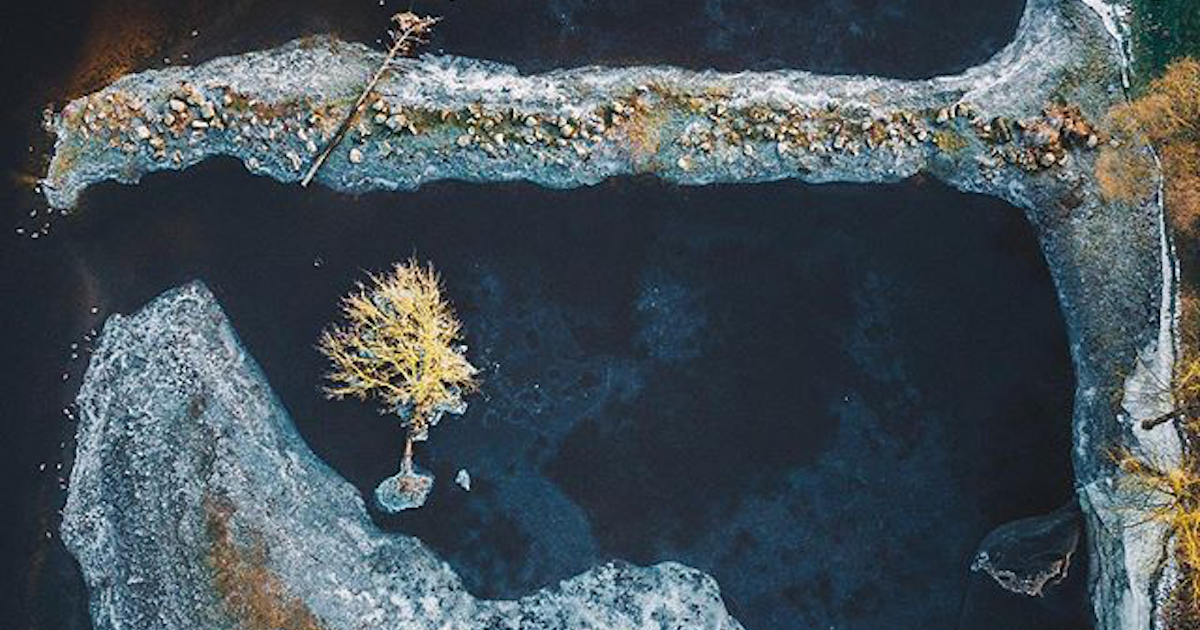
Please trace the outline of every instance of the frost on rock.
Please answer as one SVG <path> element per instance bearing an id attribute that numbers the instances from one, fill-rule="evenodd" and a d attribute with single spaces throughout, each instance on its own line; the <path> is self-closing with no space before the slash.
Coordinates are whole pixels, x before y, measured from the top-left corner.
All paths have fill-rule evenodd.
<path id="1" fill-rule="evenodd" d="M 410 470 L 402 470 L 395 475 L 385 478 L 377 487 L 375 491 L 375 499 L 377 504 L 383 511 L 394 514 L 405 510 L 418 508 L 423 506 L 433 486 L 435 478 L 433 474 L 414 464 Z"/>
<path id="2" fill-rule="evenodd" d="M 1079 0 L 1029 0 L 1014 40 L 988 62 L 959 74 L 912 82 L 863 76 L 824 76 L 797 70 L 734 73 L 700 72 L 668 67 L 578 68 L 524 76 L 508 65 L 442 55 L 403 60 L 381 81 L 347 135 L 318 172 L 315 181 L 342 191 L 409 190 L 435 180 L 499 181 L 524 180 L 555 188 L 591 185 L 613 176 L 649 174 L 686 185 L 777 180 L 894 182 L 926 170 L 963 189 L 1000 195 L 1021 206 L 1029 170 L 1067 168 L 1076 150 L 1049 152 L 1025 143 L 1016 121 L 1038 116 L 1060 97 L 1080 103 L 1094 121 L 1108 103 L 1079 97 L 1071 76 L 1081 67 L 1106 67 L 1112 44 L 1098 17 Z M 251 172 L 297 183 L 349 112 L 350 104 L 384 56 L 377 50 L 328 38 L 308 38 L 271 50 L 220 58 L 194 67 L 173 67 L 127 75 L 101 91 L 72 101 L 48 123 L 58 138 L 43 188 L 52 207 L 73 207 L 84 189 L 102 180 L 133 182 L 154 171 L 184 169 L 213 155 L 239 158 Z"/>
<path id="3" fill-rule="evenodd" d="M 455 573 L 415 538 L 378 531 L 367 516 L 360 494 L 310 452 L 253 360 L 246 353 L 209 290 L 195 282 L 162 295 L 134 316 L 113 316 L 106 325 L 79 394 L 78 448 L 62 526 L 63 541 L 78 561 L 89 590 L 92 620 L 97 629 L 180 630 L 236 628 L 254 625 L 246 616 L 288 620 L 288 627 L 311 629 L 428 629 L 547 630 L 645 628 L 741 629 L 725 609 L 713 578 L 674 562 L 645 567 L 609 563 L 516 601 L 482 601 L 467 593 Z"/>

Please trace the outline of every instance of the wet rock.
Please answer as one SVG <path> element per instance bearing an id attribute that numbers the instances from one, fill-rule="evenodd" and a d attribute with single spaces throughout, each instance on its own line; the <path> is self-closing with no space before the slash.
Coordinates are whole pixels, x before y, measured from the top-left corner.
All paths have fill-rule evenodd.
<path id="1" fill-rule="evenodd" d="M 414 465 L 412 469 L 400 472 L 383 480 L 377 487 L 375 491 L 375 500 L 380 509 L 388 513 L 395 514 L 407 510 L 419 508 L 424 505 L 433 487 L 435 479 L 433 475 L 418 466 Z"/>
<path id="2" fill-rule="evenodd" d="M 987 573 L 1003 588 L 1015 593 L 1031 596 L 1042 596 L 1047 588 L 1061 582 L 1066 578 L 1079 545 L 1083 524 L 1082 515 L 1077 501 L 1071 501 L 1068 505 L 1048 515 L 1023 519 L 1003 525 L 992 532 L 981 542 L 971 569 Z"/>
<path id="3" fill-rule="evenodd" d="M 456 473 L 455 483 L 464 490 L 470 492 L 472 480 L 470 475 L 466 469 L 461 469 Z"/>

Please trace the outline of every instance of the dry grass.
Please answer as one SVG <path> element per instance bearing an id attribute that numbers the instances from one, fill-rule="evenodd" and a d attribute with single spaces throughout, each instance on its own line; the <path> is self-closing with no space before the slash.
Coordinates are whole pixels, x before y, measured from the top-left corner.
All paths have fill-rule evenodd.
<path id="1" fill-rule="evenodd" d="M 627 139 L 633 163 L 638 172 L 654 172 L 657 168 L 659 151 L 662 140 L 662 128 L 667 119 L 667 114 L 660 109 L 652 110 L 635 101 L 630 107 L 632 113 L 620 127 Z"/>
<path id="2" fill-rule="evenodd" d="M 955 131 L 943 129 L 934 133 L 934 144 L 942 151 L 948 153 L 955 153 L 964 149 L 968 146 L 968 142 L 962 135 Z"/>
<path id="3" fill-rule="evenodd" d="M 208 562 L 213 574 L 213 582 L 226 610 L 243 630 L 322 630 L 323 626 L 301 600 L 289 594 L 285 585 L 265 564 L 267 553 L 265 547 L 259 544 L 248 549 L 240 547 L 234 540 L 230 527 L 230 522 L 235 511 L 232 505 L 221 499 L 209 497 L 203 502 L 210 543 Z"/>
<path id="4" fill-rule="evenodd" d="M 1100 153 L 1095 166 L 1095 172 L 1100 189 L 1105 198 L 1134 205 L 1148 201 L 1154 192 L 1154 164 L 1148 154 L 1126 147 L 1105 147 Z"/>
<path id="5" fill-rule="evenodd" d="M 1163 610 L 1164 617 L 1172 630 L 1200 630 L 1200 454 L 1200 388 L 1200 300 L 1193 293 L 1185 292 L 1180 299 L 1180 314 L 1181 346 L 1171 383 L 1164 387 L 1164 392 L 1170 395 L 1174 410 L 1167 415 L 1145 422 L 1144 426 L 1153 426 L 1169 420 L 1177 423 L 1183 437 L 1183 459 L 1178 465 L 1166 466 L 1155 465 L 1126 453 L 1119 454 L 1116 458 L 1118 465 L 1144 497 L 1136 508 L 1145 515 L 1145 521 L 1164 524 L 1173 536 L 1175 558 L 1180 569 L 1180 578 Z"/>
<path id="6" fill-rule="evenodd" d="M 1144 504 L 1138 507 L 1146 514 L 1146 522 L 1157 522 L 1166 526 L 1174 538 L 1174 553 L 1180 568 L 1181 578 L 1172 595 L 1172 615 L 1180 620 L 1197 618 L 1200 613 L 1200 550 L 1200 476 L 1194 457 L 1187 457 L 1179 467 L 1158 467 L 1128 454 L 1118 457 L 1118 463 L 1129 479 L 1146 493 Z"/>
<path id="7" fill-rule="evenodd" d="M 475 390 L 477 370 L 467 361 L 461 341 L 461 325 L 442 293 L 440 278 L 432 267 L 424 267 L 412 259 L 395 265 L 390 274 L 371 275 L 368 284 L 361 284 L 341 302 L 345 326 L 333 326 L 322 335 L 317 347 L 334 363 L 325 392 L 332 398 L 380 398 L 385 413 L 401 411 L 410 432 L 421 434 L 441 410 L 460 406 L 462 394 Z"/>
<path id="8" fill-rule="evenodd" d="M 1144 146 L 1153 146 L 1161 159 L 1166 211 L 1177 240 L 1185 277 L 1193 278 L 1184 288 L 1180 303 L 1181 352 L 1174 367 L 1171 382 L 1161 384 L 1163 398 L 1169 397 L 1173 411 L 1160 417 L 1142 422 L 1145 428 L 1172 421 L 1178 429 L 1184 443 L 1180 464 L 1160 467 L 1125 453 L 1116 459 L 1130 481 L 1145 491 L 1146 499 L 1140 507 L 1149 521 L 1165 524 L 1173 536 L 1174 551 L 1181 577 L 1162 612 L 1169 627 L 1178 630 L 1200 630 L 1200 302 L 1194 292 L 1195 278 L 1192 260 L 1200 219 L 1200 63 L 1192 59 L 1180 59 L 1170 65 L 1163 76 L 1153 81 L 1139 99 L 1114 107 L 1109 116 L 1110 129 L 1120 146 L 1106 149 L 1097 161 L 1096 174 L 1103 194 L 1112 200 L 1143 201 L 1153 193 L 1154 173 Z"/>
<path id="9" fill-rule="evenodd" d="M 1144 95 L 1133 101 L 1116 106 L 1110 112 L 1109 121 L 1114 137 L 1120 140 L 1120 147 L 1107 149 L 1097 162 L 1096 173 L 1102 191 L 1108 198 L 1127 201 L 1145 199 L 1153 189 L 1152 167 L 1141 148 L 1147 145 L 1155 147 L 1162 161 L 1167 211 L 1174 227 L 1181 234 L 1194 236 L 1200 224 L 1200 61 L 1184 58 L 1171 63 L 1163 76 L 1151 82 Z"/>

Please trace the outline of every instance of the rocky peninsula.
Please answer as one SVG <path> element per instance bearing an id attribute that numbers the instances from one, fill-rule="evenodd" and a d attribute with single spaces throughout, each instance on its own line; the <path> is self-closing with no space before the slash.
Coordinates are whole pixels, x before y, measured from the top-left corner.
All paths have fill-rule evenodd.
<path id="1" fill-rule="evenodd" d="M 518 601 L 480 601 L 468 594 L 450 568 L 413 537 L 383 534 L 371 523 L 359 493 L 311 453 L 209 291 L 196 282 L 162 296 L 133 317 L 116 316 L 108 320 L 79 397 L 82 422 L 63 528 L 65 542 L 79 560 L 91 588 L 93 620 L 97 628 L 520 628 L 524 629 L 681 627 L 717 630 L 738 630 L 741 626 L 724 611 L 714 579 L 674 562 L 646 568 L 609 564 Z"/>
<path id="2" fill-rule="evenodd" d="M 398 61 L 314 181 L 342 191 L 407 190 L 438 179 L 481 181 L 525 180 L 563 189 L 644 173 L 686 185 L 795 178 L 810 182 L 887 182 L 928 173 L 962 190 L 998 196 L 1021 208 L 1038 233 L 1062 304 L 1077 378 L 1074 418 L 1046 418 L 1047 422 L 1074 422 L 1077 488 L 1086 526 L 1093 604 L 1101 630 L 1150 628 L 1171 575 L 1162 529 L 1139 523 L 1110 457 L 1114 448 L 1126 448 L 1157 462 L 1175 458 L 1179 441 L 1170 424 L 1143 431 L 1137 421 L 1158 414 L 1166 403 L 1151 384 L 1169 374 L 1175 351 L 1175 266 L 1159 203 L 1133 207 L 1104 200 L 1093 181 L 1094 154 L 1109 140 L 1098 122 L 1123 97 L 1123 49 L 1103 2 L 1029 0 L 1015 39 L 989 62 L 958 75 L 919 81 L 818 75 L 797 71 L 725 74 L 656 67 L 572 69 L 525 77 L 504 65 L 447 56 Z M 283 615 L 304 627 L 430 627 L 741 627 L 725 612 L 713 579 L 681 566 L 601 567 L 516 602 L 482 602 L 465 593 L 453 573 L 414 538 L 382 535 L 368 522 L 358 495 L 308 451 L 206 289 L 195 284 L 162 297 L 134 317 L 110 319 L 79 396 L 78 452 L 63 527 L 65 540 L 84 570 L 97 627 L 226 627 L 231 608 L 258 620 Z M 47 119 L 58 140 L 43 188 L 52 207 L 73 208 L 87 186 L 110 179 L 131 184 L 152 171 L 179 170 L 214 156 L 233 156 L 254 173 L 296 183 L 346 115 L 383 55 L 361 45 L 314 37 L 271 50 L 127 76 L 101 91 L 78 99 Z"/>

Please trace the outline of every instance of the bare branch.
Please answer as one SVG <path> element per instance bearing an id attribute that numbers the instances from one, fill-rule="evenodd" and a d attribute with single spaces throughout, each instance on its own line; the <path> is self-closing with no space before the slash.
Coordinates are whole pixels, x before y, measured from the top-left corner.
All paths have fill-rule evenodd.
<path id="1" fill-rule="evenodd" d="M 332 139 L 316 158 L 301 181 L 301 185 L 306 187 L 341 141 L 364 107 L 370 94 L 398 56 L 407 56 L 419 45 L 427 43 L 429 34 L 440 18 L 432 16 L 419 16 L 411 12 L 404 12 L 393 15 L 392 19 L 397 25 L 397 30 L 389 32 L 393 42 L 383 61 L 365 86 L 351 110 L 339 126 Z"/>

